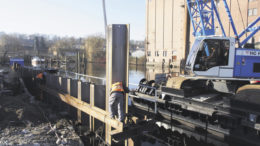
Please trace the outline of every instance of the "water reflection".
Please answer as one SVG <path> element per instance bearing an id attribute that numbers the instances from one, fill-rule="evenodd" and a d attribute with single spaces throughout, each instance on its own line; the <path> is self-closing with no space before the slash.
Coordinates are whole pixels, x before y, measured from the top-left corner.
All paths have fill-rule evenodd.
<path id="1" fill-rule="evenodd" d="M 87 63 L 85 71 L 81 71 L 81 73 L 83 73 L 87 75 L 99 77 L 104 78 L 106 78 L 106 64 L 94 63 Z"/>
<path id="2" fill-rule="evenodd" d="M 162 73 L 169 73 L 172 71 L 168 68 L 164 68 L 160 67 L 159 68 L 151 67 L 140 66 L 130 65 L 129 68 L 129 83 L 133 83 L 128 87 L 132 88 L 136 87 L 132 84 L 138 84 L 139 82 L 142 78 L 146 78 L 149 80 L 154 80 L 155 78 L 155 74 Z M 87 75 L 101 77 L 101 78 L 105 78 L 106 76 L 106 66 L 105 64 L 89 63 L 86 66 L 86 67 L 85 71 L 81 70 L 81 73 L 83 73 Z"/>
<path id="3" fill-rule="evenodd" d="M 146 68 L 143 66 L 135 66 L 131 65 L 133 66 L 129 66 L 129 88 L 132 89 L 136 88 L 136 85 L 133 84 L 138 84 L 140 80 L 146 76 Z"/>
<path id="4" fill-rule="evenodd" d="M 130 82 L 129 88 L 131 89 L 136 88 L 136 85 L 133 84 L 139 84 L 139 82 L 142 78 L 146 78 L 148 80 L 153 80 L 155 79 L 155 75 L 158 74 L 164 73 L 167 74 L 177 72 L 180 70 L 178 69 L 173 69 L 161 67 L 148 67 L 142 66 L 130 65 L 129 68 L 129 84 Z M 95 63 L 87 63 L 84 67 L 80 67 L 78 71 L 81 74 L 103 78 L 106 78 L 106 66 L 105 64 Z M 71 63 L 67 64 L 67 71 L 77 72 L 77 68 L 75 63 Z M 65 66 L 61 69 L 66 70 Z"/>

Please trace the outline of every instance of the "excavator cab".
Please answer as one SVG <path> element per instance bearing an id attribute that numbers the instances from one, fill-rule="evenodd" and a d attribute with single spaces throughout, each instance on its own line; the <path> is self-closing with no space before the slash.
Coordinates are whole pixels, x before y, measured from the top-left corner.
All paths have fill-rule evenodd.
<path id="1" fill-rule="evenodd" d="M 233 71 L 233 69 L 231 74 L 230 66 L 231 67 L 233 67 L 233 61 L 230 60 L 230 58 L 234 57 L 235 47 L 234 39 L 225 37 L 226 38 L 220 37 L 201 37 L 196 39 L 187 59 L 186 65 L 185 70 L 186 68 L 186 75 L 189 74 L 189 75 L 193 74 L 193 76 L 210 76 L 225 77 L 232 76 Z M 227 73 L 225 76 L 223 71 L 227 71 Z M 219 72 L 222 71 L 222 74 Z"/>

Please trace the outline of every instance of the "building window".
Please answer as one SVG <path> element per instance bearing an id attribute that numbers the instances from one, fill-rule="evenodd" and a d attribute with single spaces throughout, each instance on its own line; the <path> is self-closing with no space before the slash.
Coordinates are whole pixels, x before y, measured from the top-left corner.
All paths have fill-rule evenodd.
<path id="1" fill-rule="evenodd" d="M 163 56 L 166 57 L 167 55 L 167 51 L 163 51 Z"/>
<path id="2" fill-rule="evenodd" d="M 249 9 L 248 12 L 248 16 L 256 16 L 258 13 L 258 9 L 256 8 L 252 9 Z"/>
<path id="3" fill-rule="evenodd" d="M 249 8 L 248 12 L 248 16 L 252 16 L 253 13 L 251 8 L 250 10 Z"/>
<path id="4" fill-rule="evenodd" d="M 147 56 L 151 56 L 151 52 L 149 51 L 147 51 Z"/>
<path id="5" fill-rule="evenodd" d="M 159 51 L 155 51 L 155 56 L 159 56 Z"/>
<path id="6" fill-rule="evenodd" d="M 254 9 L 253 10 L 253 15 L 256 16 L 258 12 L 258 9 L 256 8 Z"/>

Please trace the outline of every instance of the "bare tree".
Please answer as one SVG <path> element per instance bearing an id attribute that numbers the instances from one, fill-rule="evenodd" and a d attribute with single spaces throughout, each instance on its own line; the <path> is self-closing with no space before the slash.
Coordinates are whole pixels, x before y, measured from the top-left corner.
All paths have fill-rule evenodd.
<path id="1" fill-rule="evenodd" d="M 0 37 L 0 49 L 3 54 L 2 58 L 4 62 L 7 59 L 7 57 L 6 59 L 7 54 L 14 54 L 18 52 L 21 48 L 21 43 L 18 37 L 19 36 L 15 34 L 9 35 L 5 34 L 1 36 Z"/>
<path id="2" fill-rule="evenodd" d="M 100 35 L 92 35 L 94 36 L 90 36 L 85 39 L 84 44 L 86 52 L 87 58 L 90 61 L 95 61 L 96 58 L 104 57 L 105 55 L 105 45 L 106 41 L 105 43 L 105 38 L 104 38 Z"/>

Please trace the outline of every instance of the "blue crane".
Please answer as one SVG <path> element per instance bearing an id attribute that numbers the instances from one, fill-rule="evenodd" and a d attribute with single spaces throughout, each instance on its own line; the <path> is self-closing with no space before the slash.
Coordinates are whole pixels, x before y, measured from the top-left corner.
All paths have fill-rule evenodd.
<path id="1" fill-rule="evenodd" d="M 215 28 L 215 18 L 216 16 L 217 20 L 222 32 L 222 36 L 226 37 L 226 34 L 221 20 L 217 9 L 215 4 L 215 0 L 187 0 L 187 4 L 192 24 L 193 30 L 194 30 L 193 34 L 195 37 L 202 36 L 211 36 L 216 35 Z M 224 4 L 227 15 L 233 31 L 235 36 L 236 42 L 237 42 L 239 47 L 243 46 L 260 30 L 260 26 L 254 26 L 259 22 L 260 18 L 260 16 L 244 30 L 239 34 L 237 32 L 237 28 L 236 30 L 235 24 L 231 15 L 230 10 L 226 1 L 227 0 L 222 0 Z M 248 32 L 252 32 L 245 39 L 241 41 L 241 37 L 245 35 Z"/>
<path id="2" fill-rule="evenodd" d="M 235 37 L 228 37 L 225 32 L 219 13 L 214 0 L 186 0 L 189 13 L 193 29 L 193 35 L 195 36 L 195 40 L 187 58 L 185 68 L 185 73 L 184 75 L 185 79 L 181 78 L 178 87 L 197 90 L 201 83 L 201 87 L 206 87 L 224 93 L 236 93 L 239 88 L 250 83 L 250 81 L 255 81 L 260 80 L 260 49 L 246 48 L 241 48 L 248 46 L 244 44 L 259 31 L 260 27 L 255 25 L 260 21 L 260 17 L 259 17 L 238 35 L 238 33 L 226 0 L 219 0 L 223 2 L 225 11 L 224 11 L 227 15 Z M 217 25 L 221 28 L 222 35 L 216 35 L 215 29 Z M 248 36 L 244 37 L 242 36 L 250 32 Z"/>

